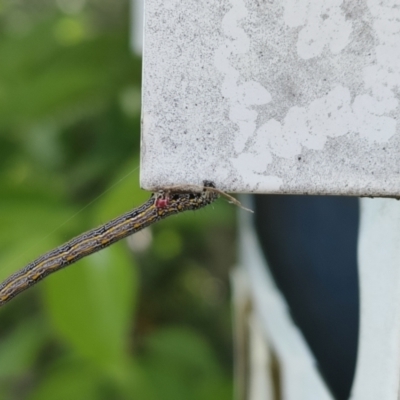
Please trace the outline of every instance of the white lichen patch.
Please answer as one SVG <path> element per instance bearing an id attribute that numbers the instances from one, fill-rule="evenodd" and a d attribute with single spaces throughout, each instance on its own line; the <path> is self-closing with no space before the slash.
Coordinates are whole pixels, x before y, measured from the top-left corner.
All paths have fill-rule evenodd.
<path id="1" fill-rule="evenodd" d="M 141 182 L 145 188 L 194 184 L 199 185 L 205 179 L 213 180 L 220 189 L 239 192 L 304 193 L 375 195 L 400 195 L 400 165 L 398 161 L 400 150 L 399 106 L 400 80 L 400 9 L 394 0 L 362 0 L 355 2 L 340 0 L 286 0 L 281 2 L 254 0 L 198 0 L 175 1 L 147 0 L 146 15 L 144 61 L 142 160 Z"/>

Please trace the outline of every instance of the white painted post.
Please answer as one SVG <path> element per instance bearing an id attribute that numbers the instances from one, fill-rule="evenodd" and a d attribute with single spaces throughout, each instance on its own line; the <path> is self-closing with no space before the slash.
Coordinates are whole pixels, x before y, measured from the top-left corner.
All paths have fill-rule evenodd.
<path id="1" fill-rule="evenodd" d="M 144 0 L 131 0 L 131 5 L 130 9 L 131 15 L 131 47 L 134 54 L 141 56 L 143 51 L 143 31 L 144 9 Z"/>
<path id="2" fill-rule="evenodd" d="M 359 271 L 361 294 L 361 317 L 360 336 L 356 376 L 352 392 L 352 399 L 374 400 L 379 399 L 398 399 L 400 383 L 400 202 L 392 199 L 363 199 L 361 203 L 362 209 L 361 230 L 359 240 Z"/>
<path id="3" fill-rule="evenodd" d="M 248 399 L 253 400 L 263 399 L 266 400 L 273 400 L 275 396 L 275 386 L 273 382 L 271 359 L 271 350 L 269 344 L 266 340 L 264 330 L 261 325 L 257 314 L 252 313 L 247 322 L 249 326 L 249 348 L 250 352 L 249 357 L 249 370 Z"/>
<path id="4" fill-rule="evenodd" d="M 270 344 L 278 359 L 280 367 L 282 398 L 286 400 L 333 400 L 325 384 L 320 377 L 315 367 L 315 360 L 305 341 L 303 336 L 299 330 L 293 323 L 285 299 L 279 291 L 271 275 L 266 267 L 266 262 L 258 243 L 252 224 L 252 216 L 244 211 L 240 216 L 240 240 L 241 268 L 244 268 L 248 277 L 251 289 L 251 302 Z M 249 400 L 262 400 L 261 396 Z M 250 203 L 245 205 L 251 207 Z"/>
<path id="5" fill-rule="evenodd" d="M 400 98 L 400 6 L 395 0 L 290 0 L 274 1 L 252 0 L 147 0 L 145 6 L 141 172 L 141 186 L 150 190 L 170 186 L 201 185 L 205 179 L 214 181 L 218 188 L 230 192 L 355 195 L 360 196 L 400 196 Z M 370 200 L 362 203 L 360 248 L 361 329 L 356 377 L 352 394 L 352 400 L 376 399 L 393 400 L 398 398 L 400 325 L 399 278 L 398 204 L 394 201 Z M 244 228 L 242 236 L 242 267 L 251 285 L 252 301 L 262 327 L 282 366 L 283 397 L 290 400 L 331 399 L 315 368 L 313 358 L 301 334 L 293 324 L 286 310 L 286 303 L 267 272 L 251 228 Z"/>

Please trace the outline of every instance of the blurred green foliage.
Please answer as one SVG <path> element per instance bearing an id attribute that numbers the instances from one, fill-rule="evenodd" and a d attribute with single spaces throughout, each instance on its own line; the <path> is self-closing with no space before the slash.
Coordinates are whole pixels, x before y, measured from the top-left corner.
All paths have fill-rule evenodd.
<path id="1" fill-rule="evenodd" d="M 52 276 L 15 299 L 0 310 L 0 399 L 58 400 L 125 399 L 166 399 L 223 400 L 232 398 L 230 314 L 227 274 L 234 261 L 234 209 L 219 201 L 214 207 L 164 220 L 150 232 L 139 233 Z M 39 255 L 87 229 L 91 228 L 143 202 L 149 194 L 140 190 L 138 180 L 140 117 L 140 90 L 141 62 L 129 50 L 129 6 L 128 1 L 94 0 L 0 0 L 0 280 Z"/>

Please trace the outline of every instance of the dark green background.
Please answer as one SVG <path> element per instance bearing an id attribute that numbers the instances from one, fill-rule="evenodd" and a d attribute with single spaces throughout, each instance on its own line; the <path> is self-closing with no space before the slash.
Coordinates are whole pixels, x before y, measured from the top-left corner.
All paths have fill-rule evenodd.
<path id="1" fill-rule="evenodd" d="M 234 208 L 221 201 L 196 213 L 187 213 L 161 222 L 148 233 L 139 233 L 132 238 L 132 247 L 123 241 L 52 276 L 15 299 L 0 310 L 0 399 L 59 400 L 121 399 L 222 400 L 232 398 L 232 349 L 228 273 L 234 262 Z M 97 0 L 0 0 L 0 279 L 4 278 L 37 256 L 82 232 L 98 225 L 143 202 L 150 195 L 139 189 L 140 96 L 141 60 L 131 54 L 129 40 L 129 5 L 127 1 Z"/>

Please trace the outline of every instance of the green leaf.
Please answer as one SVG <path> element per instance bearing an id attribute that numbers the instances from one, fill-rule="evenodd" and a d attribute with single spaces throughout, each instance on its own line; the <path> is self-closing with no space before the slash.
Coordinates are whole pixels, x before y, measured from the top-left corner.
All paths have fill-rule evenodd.
<path id="1" fill-rule="evenodd" d="M 49 312 L 54 325 L 61 335 L 80 355 L 89 359 L 108 372 L 117 376 L 123 374 L 127 355 L 128 343 L 136 297 L 137 285 L 136 269 L 124 244 L 117 244 L 85 259 L 48 279 L 45 285 L 45 305 Z"/>
<path id="2" fill-rule="evenodd" d="M 39 352 L 43 347 L 48 339 L 49 335 L 48 329 L 38 317 L 27 320 L 23 320 L 16 328 L 12 330 L 8 336 L 2 338 L 0 345 L 0 381 L 5 381 L 8 379 L 16 378 L 23 373 L 28 371 L 33 365 L 37 357 Z"/>
<path id="3" fill-rule="evenodd" d="M 150 337 L 147 342 L 149 352 L 144 363 L 152 383 L 157 390 L 157 400 L 184 400 L 188 399 L 195 400 L 227 400 L 232 398 L 232 389 L 228 378 L 224 376 L 210 347 L 202 337 L 193 331 L 183 328 L 170 328 L 159 330 Z"/>
<path id="4" fill-rule="evenodd" d="M 0 279 L 4 278 L 16 270 L 21 268 L 27 263 L 37 257 L 43 252 L 50 250 L 61 241 L 66 227 L 65 223 L 74 213 L 72 208 L 67 207 L 52 195 L 50 189 L 49 194 L 44 193 L 39 190 L 27 190 L 23 188 L 13 188 L 0 184 Z M 74 221 L 69 221 L 70 230 L 73 224 L 77 225 L 79 220 L 75 219 Z"/>
<path id="5" fill-rule="evenodd" d="M 104 397 L 102 395 L 102 377 L 97 373 L 85 365 L 78 363 L 69 363 L 56 367 L 49 371 L 42 381 L 28 397 L 28 400 L 97 400 Z"/>
<path id="6" fill-rule="evenodd" d="M 0 128 L 28 124 L 38 119 L 60 117 L 75 118 L 97 111 L 120 90 L 122 84 L 130 74 L 130 69 L 136 62 L 129 54 L 125 37 L 120 34 L 105 34 L 88 36 L 84 40 L 76 41 L 74 45 L 66 46 L 60 41 L 59 28 L 65 25 L 65 18 L 51 19 L 35 25 L 29 35 L 21 37 L 5 36 L 0 44 L 0 57 L 3 61 L 0 66 Z M 75 21 L 85 29 L 84 21 Z"/>
<path id="7" fill-rule="evenodd" d="M 139 183 L 139 162 L 138 158 L 135 158 L 125 166 L 118 174 L 115 179 L 111 182 L 107 192 L 103 195 L 94 211 L 97 218 L 102 221 L 107 221 L 131 209 L 140 205 L 150 197 L 150 193 L 141 189 Z"/>

